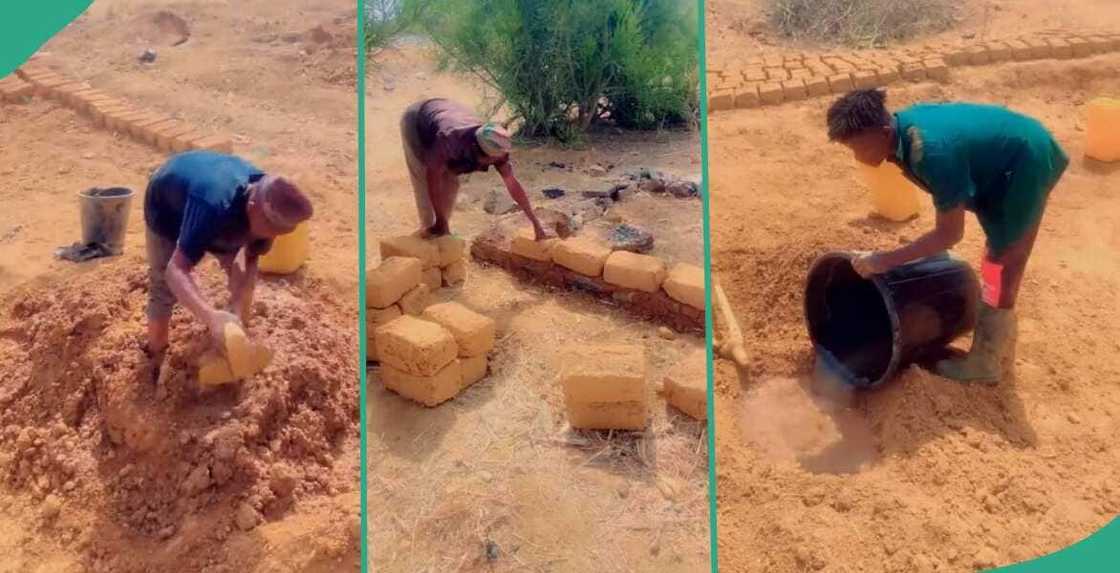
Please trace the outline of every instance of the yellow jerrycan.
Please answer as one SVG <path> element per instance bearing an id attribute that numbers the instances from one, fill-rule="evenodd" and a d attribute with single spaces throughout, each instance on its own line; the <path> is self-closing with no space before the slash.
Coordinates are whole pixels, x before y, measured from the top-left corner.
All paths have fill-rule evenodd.
<path id="1" fill-rule="evenodd" d="M 1088 102 L 1086 156 L 1100 161 L 1111 162 L 1120 160 L 1120 99 L 1100 97 Z"/>
<path id="2" fill-rule="evenodd" d="M 872 209 L 874 213 L 889 220 L 898 222 L 905 221 L 917 215 L 919 211 L 920 190 L 905 176 L 897 165 L 886 160 L 876 168 L 857 162 L 861 175 L 871 194 Z"/>
<path id="3" fill-rule="evenodd" d="M 276 237 L 273 242 L 272 248 L 264 255 L 258 261 L 260 271 L 265 273 L 278 274 L 289 274 L 294 272 L 302 266 L 308 257 L 310 248 L 309 241 L 309 229 L 306 221 L 301 223 L 290 233 Z"/>

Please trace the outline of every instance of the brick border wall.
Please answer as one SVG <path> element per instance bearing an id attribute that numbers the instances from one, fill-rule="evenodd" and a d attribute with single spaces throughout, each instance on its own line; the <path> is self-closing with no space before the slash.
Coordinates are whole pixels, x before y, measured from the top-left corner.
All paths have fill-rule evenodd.
<path id="1" fill-rule="evenodd" d="M 811 54 L 796 52 L 780 55 L 750 58 L 739 63 L 707 70 L 709 112 L 774 105 L 865 88 L 881 87 L 902 81 L 948 81 L 950 68 L 1016 61 L 1083 58 L 1098 54 L 1120 51 L 1120 33 L 1076 34 L 1059 31 L 1049 31 L 1012 39 L 971 42 L 942 42 L 895 50 L 867 50 L 839 53 Z"/>
<path id="2" fill-rule="evenodd" d="M 662 289 L 652 293 L 618 286 L 607 282 L 601 277 L 592 277 L 571 270 L 551 261 L 537 261 L 512 252 L 509 239 L 496 229 L 475 237 L 470 246 L 471 256 L 481 262 L 497 266 L 525 281 L 588 294 L 609 304 L 620 307 L 638 317 L 663 324 L 679 332 L 703 335 L 704 330 L 704 311 L 675 300 Z"/>
<path id="3" fill-rule="evenodd" d="M 148 110 L 95 88 L 85 81 L 76 80 L 54 71 L 39 61 L 33 60 L 17 70 L 14 74 L 0 80 L 0 99 L 5 103 L 21 103 L 32 97 L 50 99 L 89 118 L 96 127 L 109 131 L 129 135 L 135 140 L 165 152 L 178 152 L 200 149 L 232 153 L 232 142 L 229 136 L 206 133 L 183 121 L 162 113 Z"/>

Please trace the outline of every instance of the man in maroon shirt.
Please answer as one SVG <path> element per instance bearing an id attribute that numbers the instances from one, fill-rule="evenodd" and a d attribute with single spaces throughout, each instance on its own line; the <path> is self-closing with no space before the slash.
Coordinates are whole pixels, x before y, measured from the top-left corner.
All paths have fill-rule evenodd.
<path id="1" fill-rule="evenodd" d="M 509 132 L 495 124 L 482 122 L 465 106 L 443 98 L 434 98 L 415 103 L 407 108 L 401 120 L 402 141 L 416 200 L 422 236 L 438 236 L 450 233 L 449 222 L 459 189 L 459 176 L 475 172 L 487 171 L 492 165 L 501 177 L 511 197 L 523 211 L 533 226 L 538 241 L 548 236 L 533 210 L 526 194 L 513 172 L 509 157 L 511 142 Z"/>

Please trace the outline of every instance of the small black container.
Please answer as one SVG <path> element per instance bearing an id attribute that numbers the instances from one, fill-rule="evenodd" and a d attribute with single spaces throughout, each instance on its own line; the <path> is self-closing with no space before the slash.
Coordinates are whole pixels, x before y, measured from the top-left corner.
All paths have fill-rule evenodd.
<path id="1" fill-rule="evenodd" d="M 857 254 L 838 252 L 824 255 L 815 261 L 809 272 L 805 293 L 805 314 L 811 339 L 820 359 L 846 383 L 863 388 L 873 388 L 892 378 L 899 370 L 929 352 L 943 348 L 954 339 L 971 331 L 976 325 L 980 288 L 976 274 L 967 263 L 943 254 L 903 265 L 887 273 L 864 279 L 852 268 L 851 262 Z"/>

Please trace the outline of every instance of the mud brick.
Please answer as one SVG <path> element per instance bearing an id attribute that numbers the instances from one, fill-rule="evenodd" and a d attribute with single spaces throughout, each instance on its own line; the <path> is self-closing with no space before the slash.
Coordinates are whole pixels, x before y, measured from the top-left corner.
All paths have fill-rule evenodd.
<path id="1" fill-rule="evenodd" d="M 160 141 L 159 135 L 161 132 L 175 128 L 183 124 L 178 119 L 171 118 L 163 121 L 151 124 L 139 130 L 140 134 L 139 139 L 144 142 L 158 149 Z"/>
<path id="2" fill-rule="evenodd" d="M 769 78 L 765 69 L 763 68 L 748 68 L 743 71 L 742 77 L 746 82 L 763 82 L 768 80 Z"/>
<path id="3" fill-rule="evenodd" d="M 1085 38 L 1086 42 L 1087 42 L 1092 53 L 1097 54 L 1113 51 L 1113 45 L 1111 40 L 1103 36 L 1097 35 L 1092 35 Z"/>
<path id="4" fill-rule="evenodd" d="M 563 267 L 587 276 L 597 277 L 601 275 L 606 259 L 611 253 L 610 249 L 587 240 L 578 238 L 569 238 L 557 242 L 552 253 L 554 262 Z"/>
<path id="5" fill-rule="evenodd" d="M 448 234 L 432 239 L 437 248 L 439 258 L 438 263 L 440 267 L 445 267 L 463 259 L 465 251 L 465 241 L 463 238 Z"/>
<path id="6" fill-rule="evenodd" d="M 127 129 L 128 133 L 133 137 L 139 140 L 143 141 L 144 135 L 149 127 L 157 124 L 164 123 L 172 118 L 162 113 L 153 112 L 129 122 Z"/>
<path id="7" fill-rule="evenodd" d="M 101 91 L 94 88 L 89 88 L 70 93 L 64 101 L 67 106 L 72 108 L 82 113 L 87 106 L 87 101 L 97 96 L 107 95 Z"/>
<path id="8" fill-rule="evenodd" d="M 710 112 L 734 109 L 735 103 L 735 92 L 733 88 L 729 87 L 718 87 L 710 91 L 708 105 Z"/>
<path id="9" fill-rule="evenodd" d="M 1063 38 L 1070 46 L 1074 58 L 1086 57 L 1092 55 L 1090 49 L 1088 42 L 1079 36 L 1068 35 Z"/>
<path id="10" fill-rule="evenodd" d="M 813 71 L 807 68 L 802 68 L 790 70 L 791 79 L 799 79 L 806 80 L 814 76 Z"/>
<path id="11" fill-rule="evenodd" d="M 420 316 L 423 312 L 431 303 L 431 291 L 427 285 L 422 282 L 402 296 L 397 304 L 405 315 Z"/>
<path id="12" fill-rule="evenodd" d="M 853 87 L 856 89 L 866 89 L 875 87 L 879 84 L 876 72 L 858 71 L 851 74 Z"/>
<path id="13" fill-rule="evenodd" d="M 1053 57 L 1053 49 L 1047 40 L 1039 38 L 1027 38 L 1022 41 L 1030 48 L 1029 59 L 1044 59 Z"/>
<path id="14" fill-rule="evenodd" d="M 763 56 L 762 60 L 764 67 L 781 67 L 784 63 L 785 57 L 781 55 L 767 55 Z"/>
<path id="15" fill-rule="evenodd" d="M 970 46 L 965 49 L 965 63 L 969 65 L 983 65 L 989 63 L 990 59 L 988 47 L 981 45 L 976 45 L 974 46 Z"/>
<path id="16" fill-rule="evenodd" d="M 81 96 L 78 106 L 78 111 L 84 114 L 91 115 L 95 107 L 99 105 L 104 105 L 108 103 L 114 103 L 120 101 L 116 98 L 101 91 L 94 90 L 98 93 Z"/>
<path id="17" fill-rule="evenodd" d="M 707 419 L 707 359 L 705 350 L 696 350 L 687 355 L 667 372 L 662 384 L 662 393 L 668 403 L 694 419 L 703 420 Z"/>
<path id="18" fill-rule="evenodd" d="M 415 401 L 429 407 L 433 407 L 449 400 L 457 395 L 463 386 L 463 378 L 460 360 L 455 359 L 432 376 L 418 376 L 399 369 L 389 364 L 383 363 L 380 370 L 382 380 L 386 388 L 404 397 Z"/>
<path id="19" fill-rule="evenodd" d="M 445 286 L 455 286 L 465 283 L 467 276 L 467 266 L 465 260 L 460 260 L 441 269 L 442 284 Z"/>
<path id="20" fill-rule="evenodd" d="M 536 240 L 536 236 L 534 230 L 530 228 L 521 228 L 514 236 L 511 241 L 511 251 L 516 254 L 533 260 L 545 262 L 550 262 L 552 258 L 551 252 L 557 241 L 555 238 L 550 238 L 539 241 Z"/>
<path id="21" fill-rule="evenodd" d="M 119 113 L 115 112 L 110 112 L 106 113 L 105 122 L 106 128 L 115 131 L 127 132 L 131 122 L 145 117 L 152 112 L 142 110 L 134 110 L 130 111 L 124 111 Z"/>
<path id="22" fill-rule="evenodd" d="M 1059 59 L 1069 59 L 1074 57 L 1073 48 L 1066 40 L 1059 38 L 1051 38 L 1047 40 L 1051 48 L 1052 56 Z"/>
<path id="23" fill-rule="evenodd" d="M 53 90 L 60 86 L 72 83 L 71 79 L 60 76 L 57 76 L 52 78 L 44 79 L 31 82 L 35 87 L 35 94 L 40 97 L 49 98 L 51 95 Z"/>
<path id="24" fill-rule="evenodd" d="M 925 69 L 926 75 L 931 79 L 939 81 L 947 81 L 949 77 L 949 69 L 947 65 L 943 60 L 937 59 L 931 59 L 923 62 Z"/>
<path id="25" fill-rule="evenodd" d="M 24 98 L 32 96 L 35 92 L 35 86 L 17 77 L 7 77 L 0 84 L 0 101 L 15 103 L 21 102 Z"/>
<path id="26" fill-rule="evenodd" d="M 784 101 L 789 102 L 804 99 L 808 96 L 807 89 L 803 79 L 792 79 L 781 82 Z"/>
<path id="27" fill-rule="evenodd" d="M 635 345 L 578 345 L 566 349 L 560 353 L 560 383 L 567 403 L 608 402 L 645 402 L 647 398 L 646 386 L 647 364 L 645 348 Z"/>
<path id="28" fill-rule="evenodd" d="M 649 292 L 658 292 L 667 274 L 664 262 L 656 257 L 624 251 L 615 251 L 607 258 L 603 272 L 603 279 L 607 282 L 621 287 Z"/>
<path id="29" fill-rule="evenodd" d="M 366 303 L 368 307 L 384 309 L 389 307 L 398 302 L 404 294 L 416 287 L 421 282 L 422 264 L 420 260 L 412 257 L 400 257 L 392 256 L 382 260 L 381 264 L 377 267 L 367 271 L 366 282 Z"/>
<path id="30" fill-rule="evenodd" d="M 567 405 L 567 414 L 569 423 L 572 428 L 588 430 L 642 430 L 648 425 L 648 404 L 643 402 L 623 402 L 621 403 L 571 403 Z"/>
<path id="31" fill-rule="evenodd" d="M 156 147 L 165 152 L 171 152 L 175 144 L 176 138 L 185 135 L 194 131 L 193 126 L 183 122 L 177 122 L 175 125 L 155 131 L 154 134 Z"/>
<path id="32" fill-rule="evenodd" d="M 925 67 L 921 63 L 917 64 L 908 64 L 904 65 L 901 74 L 904 79 L 912 81 L 920 81 L 926 79 L 927 75 Z"/>
<path id="33" fill-rule="evenodd" d="M 705 278 L 703 268 L 698 266 L 685 263 L 678 263 L 669 269 L 666 279 L 662 282 L 662 287 L 668 296 L 674 300 L 700 310 L 705 309 Z"/>
<path id="34" fill-rule="evenodd" d="M 213 135 L 208 137 L 192 142 L 192 149 L 197 149 L 213 151 L 221 153 L 233 153 L 232 141 L 228 136 L 220 135 Z"/>
<path id="35" fill-rule="evenodd" d="M 378 328 L 400 317 L 403 313 L 398 305 L 392 305 L 384 309 L 366 308 L 366 337 L 367 361 L 378 361 L 375 343 L 375 335 Z"/>
<path id="36" fill-rule="evenodd" d="M 439 247 L 433 242 L 414 235 L 403 235 L 379 240 L 380 254 L 382 258 L 394 257 L 394 256 L 415 258 L 421 261 L 424 269 L 440 266 Z"/>
<path id="37" fill-rule="evenodd" d="M 811 97 L 826 95 L 830 93 L 829 85 L 827 79 L 822 76 L 814 76 L 805 80 L 807 94 Z"/>
<path id="38" fill-rule="evenodd" d="M 455 360 L 458 354 L 458 349 L 452 334 L 438 324 L 405 314 L 378 329 L 375 338 L 375 345 L 382 364 L 386 364 L 402 372 L 423 377 L 434 376 Z"/>
<path id="39" fill-rule="evenodd" d="M 72 106 L 74 101 L 74 94 L 92 88 L 88 83 L 79 81 L 60 85 L 52 90 L 49 97 L 67 106 Z"/>
<path id="40" fill-rule="evenodd" d="M 423 270 L 421 280 L 422 283 L 427 285 L 432 292 L 439 290 L 443 286 L 442 269 L 438 268 L 432 268 Z"/>
<path id="41" fill-rule="evenodd" d="M 92 110 L 92 115 L 95 126 L 99 128 L 110 128 L 109 122 L 111 117 L 132 111 L 131 107 L 124 103 L 117 103 L 119 104 L 109 106 L 97 107 Z"/>
<path id="42" fill-rule="evenodd" d="M 765 69 L 767 75 L 767 79 L 771 81 L 777 81 L 779 82 L 790 78 L 787 71 L 784 67 L 769 67 Z"/>
<path id="43" fill-rule="evenodd" d="M 1025 42 L 1021 40 L 1009 40 L 1006 43 L 1010 51 L 1010 59 L 1017 61 L 1026 61 L 1032 59 L 1032 48 Z"/>
<path id="44" fill-rule="evenodd" d="M 997 63 L 1012 60 L 1012 50 L 1004 41 L 992 41 L 985 43 L 989 51 L 989 63 Z"/>
<path id="45" fill-rule="evenodd" d="M 776 82 L 767 82 L 758 86 L 760 102 L 766 105 L 774 105 L 782 103 L 784 97 L 782 85 Z"/>
<path id="46" fill-rule="evenodd" d="M 170 151 L 173 153 L 181 153 L 192 149 L 192 142 L 205 137 L 205 134 L 192 130 L 174 137 L 170 143 Z"/>
<path id="47" fill-rule="evenodd" d="M 955 46 L 940 52 L 945 61 L 951 66 L 957 66 L 969 64 L 969 55 L 966 48 Z"/>
<path id="48" fill-rule="evenodd" d="M 461 370 L 461 379 L 460 390 L 465 389 L 483 379 L 486 375 L 488 371 L 488 360 L 487 355 L 483 354 L 477 356 L 459 359 Z"/>
<path id="49" fill-rule="evenodd" d="M 736 89 L 735 96 L 735 106 L 739 109 L 744 109 L 757 107 L 761 104 L 758 91 L 758 83 L 751 83 L 745 84 Z"/>
<path id="50" fill-rule="evenodd" d="M 848 92 L 853 90 L 853 84 L 851 74 L 837 74 L 829 76 L 828 80 L 830 88 L 833 93 L 840 94 Z"/>
<path id="51" fill-rule="evenodd" d="M 422 318 L 440 325 L 451 333 L 455 340 L 458 347 L 458 356 L 463 359 L 486 354 L 493 349 L 496 335 L 496 324 L 494 320 L 476 312 L 457 302 L 446 302 L 429 306 L 422 314 Z"/>

